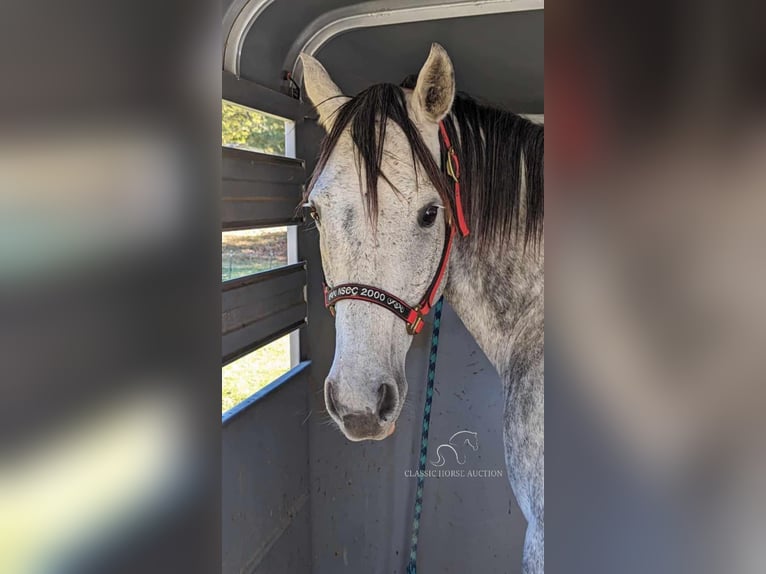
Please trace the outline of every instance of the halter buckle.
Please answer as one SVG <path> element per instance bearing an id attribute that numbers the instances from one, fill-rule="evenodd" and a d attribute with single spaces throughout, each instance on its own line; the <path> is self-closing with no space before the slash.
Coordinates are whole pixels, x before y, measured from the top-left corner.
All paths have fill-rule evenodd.
<path id="1" fill-rule="evenodd" d="M 329 286 L 323 281 L 323 291 L 325 307 L 328 309 L 332 317 L 335 317 L 335 304 L 329 302 L 328 297 L 330 290 Z"/>
<path id="2" fill-rule="evenodd" d="M 453 162 L 456 155 L 456 153 L 453 147 L 449 147 L 448 152 L 446 170 L 448 174 L 457 184 L 458 178 L 455 171 Z"/>
<path id="3" fill-rule="evenodd" d="M 407 323 L 406 327 L 408 334 L 413 335 L 418 334 L 422 329 L 424 324 L 422 315 L 420 311 L 420 306 L 418 306 L 413 309 L 417 315 L 414 321 L 410 323 Z"/>

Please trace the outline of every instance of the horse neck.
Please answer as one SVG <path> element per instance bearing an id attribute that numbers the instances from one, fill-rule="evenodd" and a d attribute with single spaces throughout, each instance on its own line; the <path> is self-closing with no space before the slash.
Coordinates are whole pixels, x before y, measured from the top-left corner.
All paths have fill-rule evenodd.
<path id="1" fill-rule="evenodd" d="M 476 341 L 501 375 L 505 377 L 513 370 L 530 368 L 542 359 L 544 314 L 543 271 L 544 256 L 542 240 L 538 251 L 531 249 L 524 252 L 522 238 L 509 244 L 492 246 L 487 252 L 479 252 L 473 235 L 458 240 L 453 248 L 445 292 L 446 297 Z"/>

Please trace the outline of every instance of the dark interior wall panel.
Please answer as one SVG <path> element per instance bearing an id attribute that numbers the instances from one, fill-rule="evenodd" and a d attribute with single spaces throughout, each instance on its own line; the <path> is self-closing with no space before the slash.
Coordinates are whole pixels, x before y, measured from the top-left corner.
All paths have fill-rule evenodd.
<path id="1" fill-rule="evenodd" d="M 440 452 L 447 461 L 442 469 L 460 471 L 491 471 L 495 476 L 426 479 L 419 547 L 419 570 L 426 572 L 481 572 L 487 574 L 516 574 L 521 572 L 523 545 L 526 523 L 508 482 L 502 437 L 503 398 L 502 384 L 495 370 L 450 306 L 445 304 L 443 316 L 429 439 L 429 471 L 437 468 L 433 463 L 439 445 L 448 443 L 453 434 L 461 430 L 477 432 L 479 450 L 458 449 L 465 458 L 465 465 L 458 464 L 453 453 L 445 449 Z M 412 386 L 414 418 L 412 434 L 419 436 L 422 416 L 429 340 L 425 336 L 411 352 L 407 373 Z M 413 465 L 418 464 L 416 455 L 412 460 Z"/>
<path id="2" fill-rule="evenodd" d="M 351 30 L 332 39 L 314 55 L 328 68 L 339 87 L 351 95 L 373 83 L 386 82 L 398 83 L 408 74 L 417 73 L 425 60 L 431 43 L 438 42 L 445 46 L 454 62 L 458 88 L 475 96 L 519 113 L 544 113 L 544 19 L 542 10 L 529 11 L 391 25 Z M 277 0 L 259 17 L 245 40 L 241 61 L 241 72 L 244 77 L 277 91 L 285 87 L 281 75 L 287 53 L 300 32 L 315 18 L 333 9 L 355 3 L 348 0 L 303 0 L 299 3 Z"/>
<path id="3" fill-rule="evenodd" d="M 309 486 L 308 473 L 308 426 L 304 422 L 308 414 L 307 377 L 308 367 L 233 417 L 222 430 L 222 574 L 305 574 L 311 571 Z"/>
<path id="4" fill-rule="evenodd" d="M 227 229 L 295 224 L 301 222 L 301 217 L 298 207 L 301 201 L 306 177 L 305 166 L 303 160 L 275 156 L 243 150 L 222 147 L 222 228 Z"/>
<path id="5" fill-rule="evenodd" d="M 296 328 L 304 323 L 307 309 L 305 300 L 306 268 L 302 262 L 224 283 L 222 294 L 222 353 L 224 364 L 248 351 Z"/>
<path id="6" fill-rule="evenodd" d="M 325 66 L 341 89 L 352 96 L 373 83 L 389 82 L 398 84 L 408 75 L 417 73 L 425 61 L 432 42 L 438 42 L 444 46 L 453 61 L 458 89 L 488 102 L 518 113 L 544 113 L 544 24 L 543 11 L 532 11 L 393 25 L 355 30 L 334 38 L 315 55 Z"/>
<path id="7" fill-rule="evenodd" d="M 305 503 L 283 533 L 276 542 L 255 571 L 256 574 L 310 574 L 311 570 L 310 533 L 311 526 L 309 505 Z"/>
<path id="8" fill-rule="evenodd" d="M 292 44 L 304 28 L 317 18 L 334 9 L 358 3 L 354 0 L 276 0 L 266 8 L 254 23 L 243 44 L 241 63 L 241 76 L 275 90 L 280 90 L 284 83 L 282 77 L 284 59 Z"/>

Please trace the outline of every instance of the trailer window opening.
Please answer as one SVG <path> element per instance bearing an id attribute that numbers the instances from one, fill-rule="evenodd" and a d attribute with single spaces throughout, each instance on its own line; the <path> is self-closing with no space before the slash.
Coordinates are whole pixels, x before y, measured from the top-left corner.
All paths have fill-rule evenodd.
<path id="1" fill-rule="evenodd" d="M 221 256 L 222 266 L 222 281 L 227 281 L 293 263 L 288 259 L 288 227 L 276 227 L 278 228 L 251 229 L 222 232 Z"/>
<path id="2" fill-rule="evenodd" d="M 249 108 L 226 100 L 222 100 L 222 146 L 243 149 L 276 155 L 292 157 L 294 153 L 292 143 L 294 122 Z"/>
<path id="3" fill-rule="evenodd" d="M 288 334 L 230 363 L 222 368 L 222 413 L 234 407 L 288 371 L 293 367 L 291 356 L 291 338 L 292 334 Z"/>
<path id="4" fill-rule="evenodd" d="M 297 226 L 284 224 L 278 227 L 252 227 L 244 229 L 222 231 L 221 253 L 222 257 L 222 283 L 278 268 L 298 262 Z M 298 364 L 300 355 L 298 330 L 295 330 L 266 345 L 254 350 L 222 367 L 222 412 L 226 412 L 278 378 Z M 222 100 L 222 146 L 291 158 L 295 158 L 295 122 L 263 112 L 226 100 Z M 242 217 L 233 221 L 251 222 L 254 226 L 264 223 L 255 218 Z M 244 180 L 243 184 L 252 185 L 257 197 L 260 180 Z"/>
<path id="5" fill-rule="evenodd" d="M 297 253 L 294 247 L 295 226 L 227 231 L 222 232 L 222 282 L 284 266 L 297 261 Z M 273 381 L 296 365 L 299 357 L 299 340 L 296 330 L 264 346 L 257 349 L 222 367 L 222 412 L 229 410 Z"/>

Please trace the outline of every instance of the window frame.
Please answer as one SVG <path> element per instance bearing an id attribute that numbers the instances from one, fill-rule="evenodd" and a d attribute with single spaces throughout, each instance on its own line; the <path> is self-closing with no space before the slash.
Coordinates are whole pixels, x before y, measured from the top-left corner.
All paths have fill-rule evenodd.
<path id="1" fill-rule="evenodd" d="M 302 268 L 305 275 L 305 263 L 299 263 L 298 248 L 298 226 L 303 223 L 302 217 L 294 216 L 291 220 L 271 225 L 258 225 L 256 219 L 243 220 L 244 225 L 239 225 L 235 222 L 222 221 L 222 233 L 235 230 L 287 228 L 287 265 L 221 282 L 224 292 L 236 287 L 237 282 L 241 283 L 275 276 L 287 269 Z M 305 173 L 305 162 L 296 159 L 295 121 L 251 106 L 231 98 L 222 98 L 222 100 L 237 106 L 284 121 L 284 155 L 264 153 L 241 147 L 222 146 L 224 158 L 227 149 L 241 152 L 242 159 L 251 158 L 250 164 L 254 166 L 260 162 L 264 165 L 268 163 L 279 164 L 279 157 L 294 161 L 289 164 L 284 162 L 285 169 L 294 171 L 298 169 L 303 170 L 304 177 L 300 178 L 301 196 Z M 304 315 L 301 325 L 290 324 L 279 329 L 267 340 L 259 340 L 256 346 L 244 346 L 236 357 L 221 361 L 223 367 L 271 343 L 284 335 L 285 330 L 289 328 L 289 371 L 227 412 L 236 411 L 241 404 L 248 403 L 264 389 L 273 385 L 300 366 L 301 362 L 299 327 L 305 325 L 308 306 L 305 297 L 307 277 L 303 282 L 303 293 Z M 257 182 L 253 182 L 254 201 L 258 200 L 258 187 Z M 227 174 L 221 173 L 225 180 Z"/>

